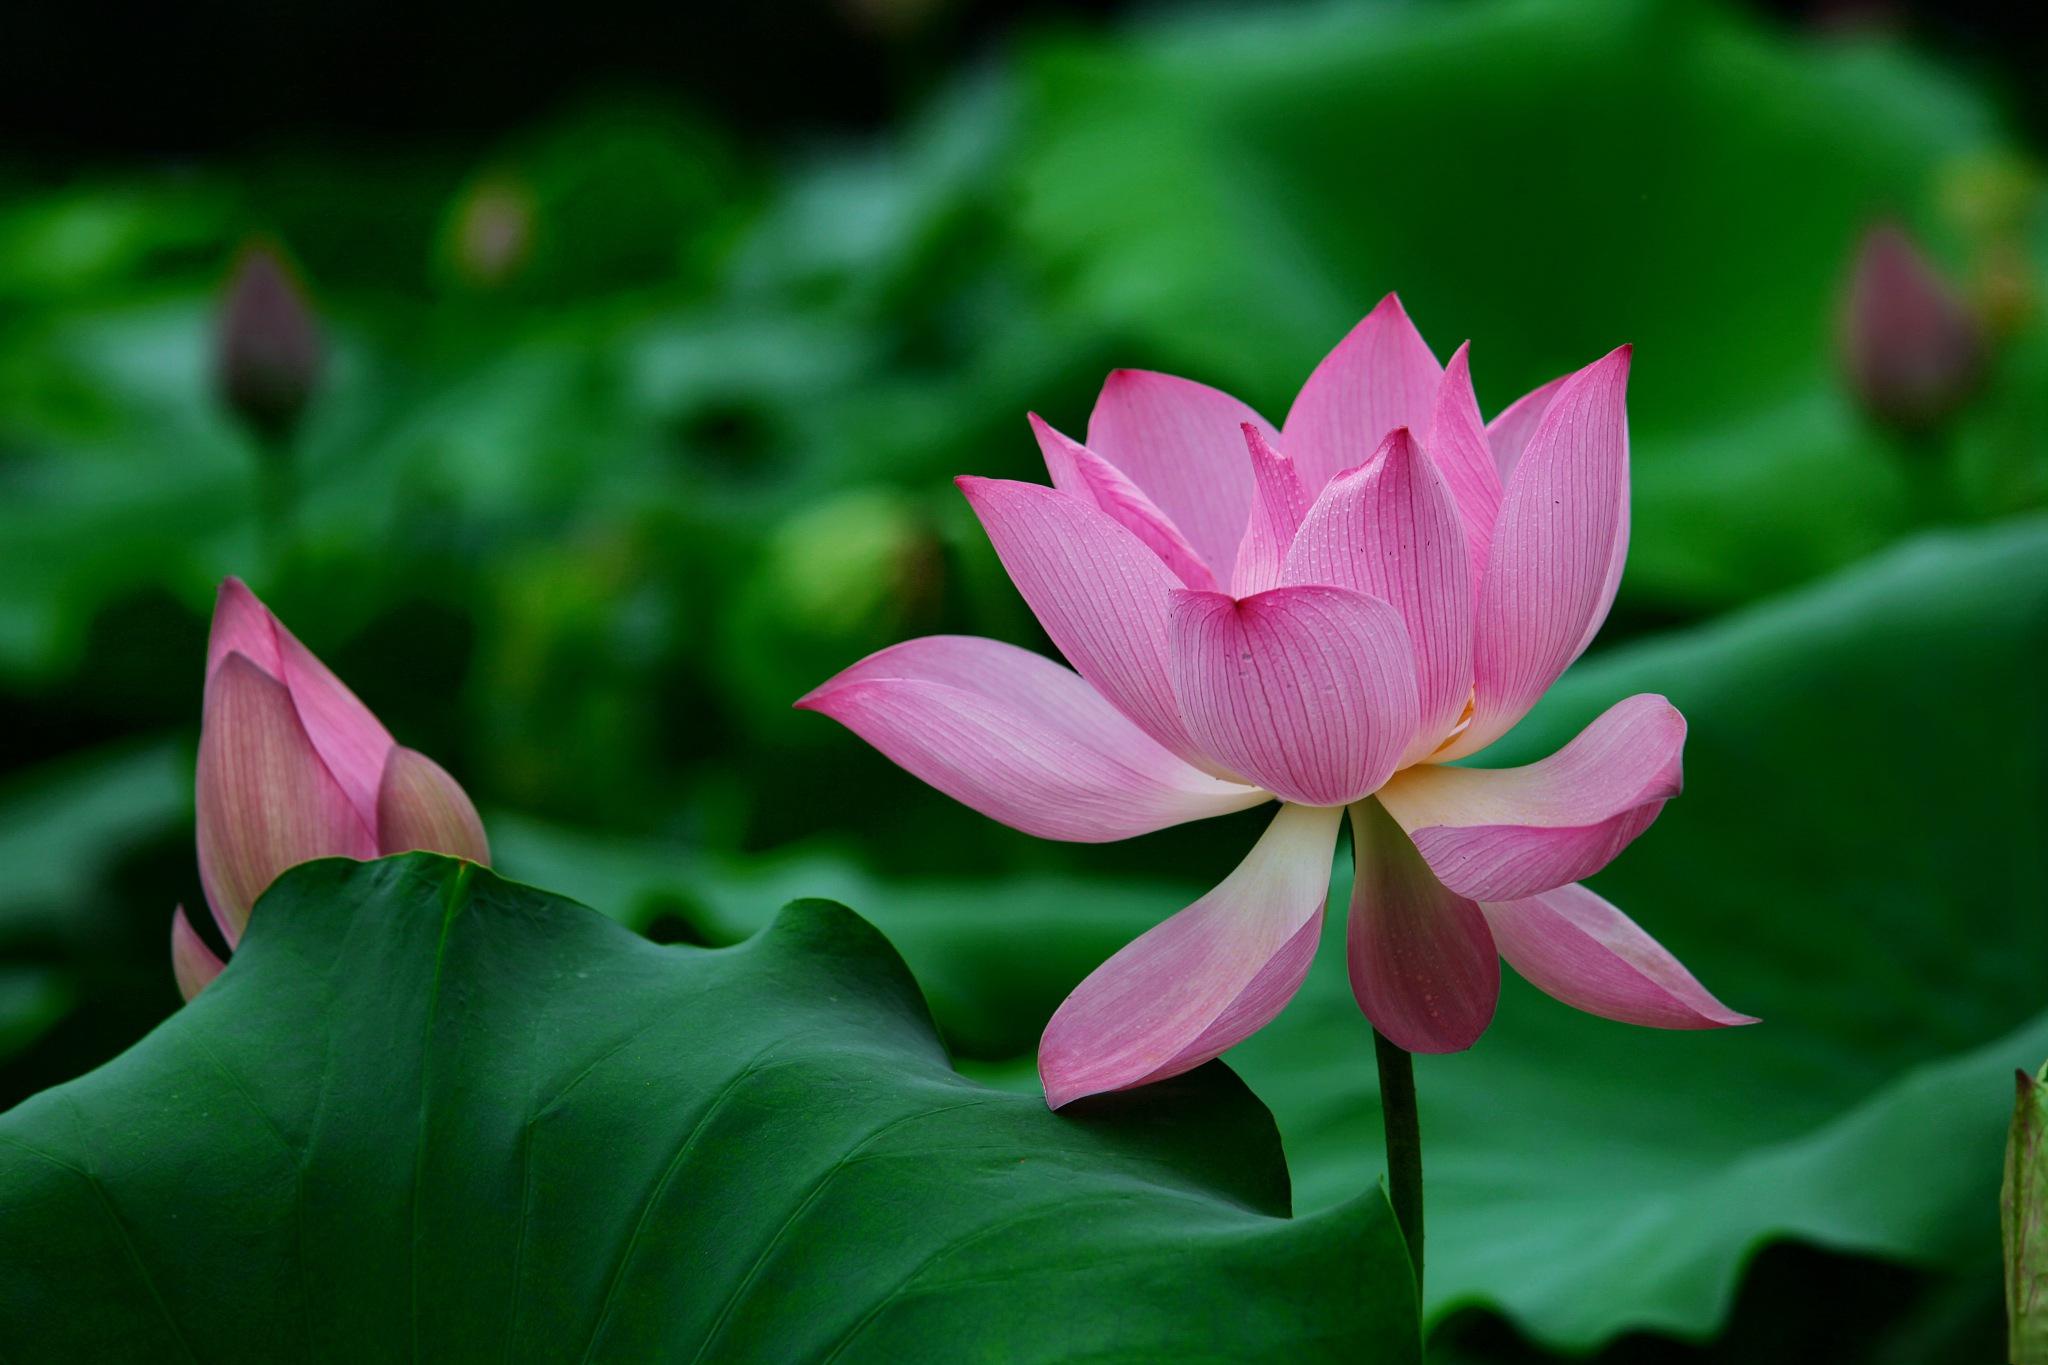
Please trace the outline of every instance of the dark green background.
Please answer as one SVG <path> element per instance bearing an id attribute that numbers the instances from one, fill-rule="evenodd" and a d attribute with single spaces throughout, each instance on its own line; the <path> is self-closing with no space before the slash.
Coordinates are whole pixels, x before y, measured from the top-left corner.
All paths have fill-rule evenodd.
<path id="1" fill-rule="evenodd" d="M 1316 358 L 1390 288 L 1443 355 L 1469 336 L 1483 407 L 1632 341 L 1635 541 L 1611 627 L 1515 748 L 1532 754 L 1628 690 L 1666 690 L 1692 718 L 1688 792 L 1599 883 L 1761 1028 L 1679 1038 L 1581 1019 L 1511 983 L 1500 1022 L 1473 1053 L 1419 1066 L 1438 1220 L 1432 1303 L 1442 1358 L 1925 1362 L 1996 1354 L 1995 1160 L 2010 1071 L 2047 1053 L 2043 656 L 2048 600 L 2048 333 L 2039 304 L 2047 251 L 2027 48 L 1956 11 L 1859 26 L 1698 3 L 1519 3 L 1083 13 L 780 7 L 721 23 L 593 11 L 587 33 L 431 24 L 388 92 L 341 77 L 378 15 L 267 21 L 227 8 L 216 35 L 137 28 L 92 49 L 89 6 L 7 43 L 25 133 L 0 159 L 0 1026 L 0 1105 L 76 1076 L 127 1048 L 176 1006 L 163 946 L 172 904 L 199 905 L 189 788 L 211 585 L 241 573 L 407 742 L 438 757 L 479 800 L 508 875 L 580 898 L 663 941 L 732 942 L 799 896 L 832 896 L 872 919 L 907 957 L 956 1056 L 986 1081 L 1022 1088 L 1044 1016 L 1094 962 L 1225 874 L 1261 827 L 1257 813 L 1105 848 L 1043 845 L 956 808 L 791 700 L 839 667 L 907 634 L 963 629 L 1043 645 L 949 482 L 956 473 L 1035 477 L 1026 409 L 1075 431 L 1109 367 L 1162 367 L 1225 386 L 1277 417 Z M 1861 231 L 1895 216 L 1998 325 L 1980 387 L 1949 424 L 1910 440 L 1869 420 L 1838 376 L 1840 293 Z M 291 456 L 303 495 L 285 536 L 264 533 L 254 445 L 213 399 L 208 366 L 219 282 L 250 232 L 284 241 L 310 280 L 332 361 Z M 1368 1038 L 1335 973 L 1319 971 L 1297 1005 L 1230 1060 L 1279 1120 L 1302 1212 L 1335 1206 L 1378 1174 Z M 461 206 L 493 184 L 531 204 L 531 255 L 487 287 L 459 269 Z M 112 103 L 34 97 L 94 60 Z"/>

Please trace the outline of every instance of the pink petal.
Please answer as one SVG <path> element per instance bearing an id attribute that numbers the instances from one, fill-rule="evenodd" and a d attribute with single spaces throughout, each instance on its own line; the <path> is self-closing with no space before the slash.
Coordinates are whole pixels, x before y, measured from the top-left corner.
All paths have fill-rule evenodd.
<path id="1" fill-rule="evenodd" d="M 378 790 L 386 756 L 394 741 L 386 729 L 347 687 L 289 632 L 239 579 L 228 578 L 219 591 L 209 650 L 209 679 L 230 652 L 242 653 L 264 672 L 286 684 L 311 741 L 367 826 L 374 826 Z"/>
<path id="2" fill-rule="evenodd" d="M 1400 828 L 1375 800 L 1351 806 L 1356 873 L 1348 930 L 1348 964 L 1355 997 L 1364 1013 L 1386 1037 L 1409 1052 L 1446 1053 L 1467 1049 L 1484 1033 L 1496 1009 L 1500 977 L 1498 953 L 1479 907 L 1440 884 Z"/>
<path id="3" fill-rule="evenodd" d="M 796 703 L 837 719 L 910 773 L 985 815 L 1039 837 L 1085 842 L 1120 839 L 1190 820 L 1242 809 L 1270 798 L 1258 789 L 1210 778 L 1173 755 L 1137 728 L 1076 674 L 1028 650 L 977 637 L 939 636 L 909 641 L 870 655 Z"/>
<path id="4" fill-rule="evenodd" d="M 1247 528 L 1236 554 L 1230 588 L 1233 596 L 1245 597 L 1280 585 L 1282 564 L 1310 503 L 1307 493 L 1291 460 L 1273 447 L 1255 425 L 1247 423 L 1243 429 L 1254 472 L 1254 498 Z"/>
<path id="5" fill-rule="evenodd" d="M 1056 1109 L 1087 1095 L 1124 1089 L 1180 1074 L 1217 1056 L 1270 1021 L 1297 991 L 1311 961 L 1320 931 L 1339 812 L 1291 805 L 1283 807 L 1245 860 L 1213 891 L 1127 945 L 1087 977 L 1057 1010 L 1043 1034 L 1038 1065 L 1049 1106 Z"/>
<path id="6" fill-rule="evenodd" d="M 1678 1029 L 1700 1029 L 1757 1023 L 1758 1019 L 1729 1010 L 1705 989 L 1682 964 L 1614 906 L 1583 886 L 1569 885 L 1527 898 L 1481 906 L 1502 955 L 1530 982 L 1562 1002 L 1595 1015 L 1642 1026 Z"/>
<path id="7" fill-rule="evenodd" d="M 1426 448 L 1452 493 L 1466 537 L 1469 564 L 1474 593 L 1483 571 L 1502 492 L 1501 480 L 1480 414 L 1469 373 L 1469 344 L 1461 345 L 1446 367 L 1435 401 Z"/>
<path id="8" fill-rule="evenodd" d="M 1214 589 L 1218 580 L 1170 519 L 1121 471 L 1084 446 L 1059 433 L 1035 414 L 1027 414 L 1056 489 L 1093 505 L 1127 529 L 1158 556 L 1188 587 Z"/>
<path id="9" fill-rule="evenodd" d="M 1618 702 L 1554 755 L 1524 767 L 1497 771 L 1422 765 L 1398 773 L 1381 791 L 1380 800 L 1409 834 L 1439 879 L 1459 894 L 1481 901 L 1508 901 L 1554 888 L 1596 873 L 1645 829 L 1682 786 L 1683 716 L 1662 696 L 1642 694 Z"/>
<path id="10" fill-rule="evenodd" d="M 1117 370 L 1108 377 L 1089 420 L 1086 445 L 1128 475 L 1172 520 L 1221 582 L 1228 575 L 1252 501 L 1252 476 L 1244 458 L 1242 426 L 1250 422 L 1270 438 L 1273 429 L 1248 406 L 1223 392 L 1192 381 L 1149 371 Z"/>
<path id="11" fill-rule="evenodd" d="M 1224 594 L 1180 590 L 1174 594 L 1171 661 L 1173 686 L 1191 734 L 1216 764 L 1289 800 L 1311 805 L 1339 805 L 1375 790 L 1390 775 L 1415 734 L 1417 711 L 1413 658 L 1399 614 L 1388 603 L 1348 589 L 1316 585 L 1279 588 L 1238 601 Z"/>
<path id="12" fill-rule="evenodd" d="M 229 577 L 222 582 L 217 592 L 208 645 L 207 674 L 209 679 L 231 653 L 241 653 L 270 676 L 281 679 L 283 668 L 278 649 L 275 617 L 239 578 Z"/>
<path id="13" fill-rule="evenodd" d="M 1393 293 L 1388 295 L 1328 354 L 1304 384 L 1286 418 L 1280 444 L 1297 463 L 1307 487 L 1314 493 L 1340 472 L 1360 465 L 1397 426 L 1427 431 L 1443 371 Z"/>
<path id="14" fill-rule="evenodd" d="M 1551 380 L 1517 399 L 1495 417 L 1485 429 L 1499 478 L 1504 485 L 1511 475 L 1543 415 L 1559 389 L 1572 375 L 1566 374 Z"/>
<path id="15" fill-rule="evenodd" d="M 1198 756 L 1179 714 L 1167 676 L 1169 593 L 1180 589 L 1175 576 L 1134 535 L 1093 506 L 1049 488 L 1018 482 L 965 477 L 955 480 L 980 519 L 1006 571 L 1053 642 L 1080 675 L 1143 730 L 1173 752 L 1193 761 Z"/>
<path id="16" fill-rule="evenodd" d="M 1426 452 L 1403 428 L 1387 437 L 1371 461 L 1330 481 L 1300 527 L 1282 574 L 1287 584 L 1322 584 L 1354 590 L 1390 604 L 1400 616 L 1413 651 L 1420 721 L 1402 758 L 1409 763 L 1429 755 L 1457 724 L 1470 694 L 1472 675 L 1472 591 L 1466 542 L 1450 490 Z"/>
<path id="17" fill-rule="evenodd" d="M 420 850 L 447 854 L 489 867 L 490 857 L 486 835 L 476 809 L 459 784 L 432 759 L 410 748 L 393 747 L 381 780 L 378 801 L 378 849 L 384 855 Z"/>
<path id="18" fill-rule="evenodd" d="M 203 887 L 230 946 L 237 942 L 255 900 L 286 867 L 325 856 L 376 857 L 375 840 L 313 746 L 286 687 L 240 653 L 230 653 L 209 682 L 199 751 L 196 793 L 199 861 Z"/>
<path id="19" fill-rule="evenodd" d="M 175 909 L 170 938 L 171 955 L 174 974 L 182 998 L 189 1003 L 220 973 L 224 965 L 196 933 L 180 905 Z"/>
<path id="20" fill-rule="evenodd" d="M 1507 484 L 1479 594 L 1474 647 L 1474 711 L 1471 723 L 1444 755 L 1447 760 L 1477 751 L 1513 727 L 1575 658 L 1605 617 L 1625 547 L 1625 499 L 1628 442 L 1625 400 L 1630 354 L 1625 346 L 1573 375 L 1549 406 Z"/>

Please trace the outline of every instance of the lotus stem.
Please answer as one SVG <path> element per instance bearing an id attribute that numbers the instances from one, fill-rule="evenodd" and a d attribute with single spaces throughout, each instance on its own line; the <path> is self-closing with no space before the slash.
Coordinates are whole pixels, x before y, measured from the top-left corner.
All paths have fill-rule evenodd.
<path id="1" fill-rule="evenodd" d="M 1374 1029 L 1374 1040 L 1383 1115 L 1390 1201 L 1410 1253 L 1419 1303 L 1422 1292 L 1424 1269 L 1424 1227 L 1421 1143 L 1411 1054 Z"/>

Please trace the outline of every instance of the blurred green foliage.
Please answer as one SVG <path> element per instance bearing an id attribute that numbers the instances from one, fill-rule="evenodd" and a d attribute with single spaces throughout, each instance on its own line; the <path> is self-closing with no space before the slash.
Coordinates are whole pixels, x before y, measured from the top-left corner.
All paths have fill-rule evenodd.
<path id="1" fill-rule="evenodd" d="M 1615 895 L 1765 1027 L 1734 1041 L 1627 1033 L 1512 994 L 1480 1051 L 1423 1072 L 1444 1178 L 1442 1305 L 1483 1302 L 1513 1325 L 1467 1333 L 1487 1359 L 1593 1346 L 1633 1327 L 1698 1337 L 1783 1308 L 1775 1252 L 1739 1298 L 1736 1278 L 1759 1242 L 1779 1235 L 1966 1272 L 1992 1201 L 1969 1205 L 1965 1166 L 1922 1184 L 1911 1144 L 1877 1143 L 1846 1168 L 1743 1170 L 1758 1152 L 1857 1121 L 1975 1151 L 2002 1120 L 2004 1095 L 1968 1092 L 2004 1036 L 2039 1023 L 2017 968 L 2042 869 L 1966 820 L 2040 815 L 2041 715 L 2039 533 L 1993 526 L 2048 503 L 2048 323 L 2035 305 L 2048 246 L 2036 170 L 1983 91 L 1885 39 L 1803 34 L 1687 0 L 1503 1 L 1163 18 L 1099 33 L 1041 33 L 939 92 L 904 127 L 860 144 L 769 149 L 669 100 L 615 97 L 569 109 L 476 158 L 427 147 L 284 146 L 231 161 L 99 172 L 50 186 L 0 168 L 0 843 L 0 1105 L 79 1072 L 128 1044 L 176 1004 L 163 949 L 171 905 L 200 903 L 190 839 L 189 769 L 212 584 L 241 573 L 407 742 L 442 760 L 486 807 L 505 869 L 668 936 L 731 940 L 797 894 L 844 898 L 898 942 L 960 1053 L 1012 1074 L 1059 994 L 1105 954 L 1229 869 L 1260 816 L 1088 849 L 1040 844 L 959 809 L 790 701 L 857 656 L 912 634 L 959 629 L 1044 645 L 948 481 L 959 472 L 1035 478 L 1027 408 L 1073 430 L 1109 367 L 1161 367 L 1231 388 L 1276 418 L 1318 355 L 1392 287 L 1444 355 L 1469 335 L 1485 409 L 1624 341 L 1634 341 L 1635 540 L 1615 619 L 1541 734 L 1630 687 L 1668 690 L 1694 718 L 1691 791 L 1611 874 Z M 1838 294 L 1863 229 L 1901 218 L 1974 303 L 1995 339 L 1986 382 L 1945 429 L 1908 441 L 1862 414 L 1838 375 Z M 309 279 L 331 361 L 291 456 L 296 494 L 287 523 L 267 522 L 253 443 L 216 402 L 209 369 L 218 285 L 252 231 L 283 240 Z M 1371 1178 L 1375 1137 L 1361 1022 L 1328 975 L 1234 1061 L 1280 1116 L 1305 1202 L 1327 1202 Z M 1659 1254 L 1632 1256 L 1571 1218 L 1626 1220 L 1673 1183 Z M 1540 1151 L 1499 1153 L 1485 1095 L 1509 1095 Z M 1935 1322 L 1952 1279 L 1926 1275 L 1889 1299 Z M 1855 563 L 1938 524 L 1952 531 L 1865 572 Z M 1621 1337 L 1616 1359 L 1665 1359 L 1679 1347 Z M 1618 640 L 1670 628 L 1672 637 L 1603 658 Z M 1490 1248 L 1477 1207 L 1513 1223 Z"/>

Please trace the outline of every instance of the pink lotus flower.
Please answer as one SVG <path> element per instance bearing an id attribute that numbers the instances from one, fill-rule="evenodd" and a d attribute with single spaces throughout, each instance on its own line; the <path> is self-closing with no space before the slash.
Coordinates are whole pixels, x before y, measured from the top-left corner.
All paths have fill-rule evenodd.
<path id="1" fill-rule="evenodd" d="M 1045 1029 L 1039 1067 L 1050 1105 L 1174 1076 L 1218 1055 L 1274 1018 L 1301 984 L 1318 941 L 1338 825 L 1349 808 L 1357 867 L 1347 955 L 1356 998 L 1377 1029 L 1408 1051 L 1453 1052 L 1475 1043 L 1495 1012 L 1501 955 L 1544 991 L 1582 1010 L 1641 1025 L 1695 1029 L 1744 1023 L 1625 915 L 1575 882 L 1603 868 L 1679 791 L 1684 718 L 1658 695 L 1623 699 L 1548 760 L 1498 771 L 1442 766 L 1483 749 L 1518 722 L 1592 639 L 1615 596 L 1628 536 L 1627 347 L 1522 398 L 1484 425 L 1462 348 L 1442 367 L 1390 295 L 1314 370 L 1279 430 L 1221 391 L 1153 372 L 1112 373 L 1079 444 L 1031 417 L 1054 486 L 966 477 L 958 480 L 1014 582 L 1073 669 L 995 640 L 943 636 L 912 640 L 867 657 L 796 703 L 834 717 L 915 775 L 988 816 L 1043 838 L 1106 842 L 1279 799 L 1280 811 L 1245 860 L 1216 889 L 1114 954 L 1070 995 Z"/>
<path id="2" fill-rule="evenodd" d="M 475 808 L 452 777 L 425 755 L 398 745 L 374 716 L 239 580 L 230 578 L 220 588 L 210 638 L 196 789 L 198 855 L 202 885 L 216 923 L 230 948 L 237 943 L 256 900 L 281 872 L 301 862 L 332 856 L 366 859 L 413 850 L 437 851 L 488 865 L 488 844 Z M 170 933 L 173 967 L 181 992 L 190 1001 L 223 967 L 178 907 Z"/>

